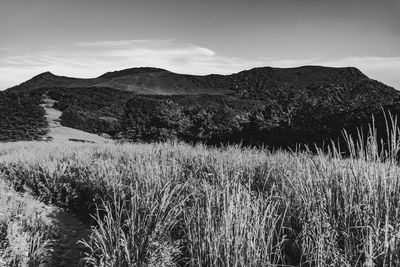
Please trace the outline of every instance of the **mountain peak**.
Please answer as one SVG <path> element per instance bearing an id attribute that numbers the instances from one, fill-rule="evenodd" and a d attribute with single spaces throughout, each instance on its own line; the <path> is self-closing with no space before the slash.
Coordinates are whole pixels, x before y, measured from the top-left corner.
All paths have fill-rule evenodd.
<path id="1" fill-rule="evenodd" d="M 34 80 L 39 79 L 44 79 L 53 78 L 57 76 L 55 75 L 49 71 L 45 71 L 47 72 L 44 72 L 38 75 L 33 77 L 32 79 Z"/>
<path id="2" fill-rule="evenodd" d="M 281 81 L 292 83 L 295 85 L 319 83 L 322 84 L 330 83 L 357 82 L 370 79 L 358 69 L 354 67 L 332 67 L 313 65 L 307 65 L 305 66 L 294 67 L 288 68 L 260 67 L 240 72 L 233 75 L 242 76 L 253 76 L 262 77 L 267 80 L 274 80 L 278 82 Z"/>
<path id="3" fill-rule="evenodd" d="M 272 67 L 268 66 L 262 67 L 256 67 L 249 70 L 247 71 L 300 71 L 325 71 L 325 72 L 329 71 L 333 72 L 340 71 L 347 72 L 359 75 L 365 76 L 358 68 L 350 66 L 348 67 L 332 67 L 317 65 L 303 65 L 305 66 L 291 67 L 286 68 L 276 67 Z"/>
<path id="4" fill-rule="evenodd" d="M 362 71 L 355 67 L 347 67 L 346 69 L 347 71 L 355 76 L 360 77 L 367 77 Z"/>
<path id="5" fill-rule="evenodd" d="M 108 72 L 98 77 L 101 78 L 110 78 L 119 77 L 123 76 L 140 74 L 147 73 L 161 72 L 165 72 L 168 70 L 158 68 L 150 67 L 140 67 L 136 68 L 133 68 L 116 71 Z"/>

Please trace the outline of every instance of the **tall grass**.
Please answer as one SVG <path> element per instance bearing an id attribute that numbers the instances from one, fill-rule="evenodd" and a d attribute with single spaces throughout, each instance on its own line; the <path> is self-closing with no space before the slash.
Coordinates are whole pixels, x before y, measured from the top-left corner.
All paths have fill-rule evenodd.
<path id="1" fill-rule="evenodd" d="M 27 209 L 26 204 L 26 199 L 7 186 L 4 181 L 0 180 L 0 266 L 29 266 L 31 267 L 42 266 L 50 261 L 50 256 L 49 251 L 51 243 L 48 232 L 49 228 L 42 221 L 39 217 Z"/>
<path id="2" fill-rule="evenodd" d="M 236 147 L 210 148 L 200 145 L 193 147 L 183 144 L 120 144 L 116 145 L 25 143 L 0 145 L 0 171 L 16 189 L 29 191 L 44 201 L 65 207 L 85 217 L 89 212 L 93 223 L 91 239 L 81 242 L 88 248 L 83 262 L 92 266 L 351 266 L 400 266 L 400 169 L 396 163 L 400 145 L 395 119 L 389 117 L 388 142 L 380 140 L 373 126 L 366 136 L 346 136 L 349 152 L 345 157 L 337 146 L 332 146 L 328 154 L 318 149 L 317 154 L 302 152 L 269 151 Z"/>

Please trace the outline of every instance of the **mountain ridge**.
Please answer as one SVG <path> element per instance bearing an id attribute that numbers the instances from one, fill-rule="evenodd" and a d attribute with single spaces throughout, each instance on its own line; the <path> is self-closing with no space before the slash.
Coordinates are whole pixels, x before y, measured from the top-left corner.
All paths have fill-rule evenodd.
<path id="1" fill-rule="evenodd" d="M 120 90 L 130 91 L 139 94 L 159 94 L 163 95 L 186 94 L 228 94 L 234 91 L 248 90 L 240 87 L 249 85 L 247 80 L 252 79 L 254 86 L 258 87 L 263 86 L 259 83 L 254 85 L 254 82 L 261 82 L 270 87 L 285 85 L 298 86 L 307 86 L 311 84 L 329 85 L 329 83 L 346 83 L 365 80 L 375 81 L 369 78 L 358 69 L 354 67 L 343 67 L 339 68 L 312 65 L 290 68 L 284 68 L 262 67 L 254 68 L 227 75 L 216 74 L 200 75 L 195 75 L 175 73 L 161 68 L 148 67 L 132 68 L 109 72 L 103 74 L 94 78 L 79 78 L 56 75 L 50 72 L 45 72 L 35 76 L 21 84 L 6 90 L 15 91 L 23 91 L 41 88 L 62 87 L 68 88 L 73 87 L 108 87 Z"/>
<path id="2" fill-rule="evenodd" d="M 200 142 L 217 145 L 223 143 L 240 143 L 246 145 L 262 145 L 283 147 L 292 146 L 297 143 L 309 144 L 340 138 L 343 127 L 354 134 L 356 127 L 369 124 L 372 115 L 380 116 L 382 109 L 400 113 L 400 92 L 391 87 L 370 78 L 355 67 L 338 68 L 319 66 L 302 66 L 293 68 L 259 67 L 227 75 L 214 74 L 206 75 L 192 75 L 175 73 L 164 69 L 147 67 L 126 69 L 104 73 L 96 78 L 84 79 L 54 75 L 50 72 L 44 72 L 21 84 L 7 90 L 7 94 L 27 95 L 36 99 L 46 96 L 57 101 L 55 108 L 61 111 L 61 125 L 97 134 L 105 133 L 117 139 L 136 141 L 157 141 L 175 139 L 191 142 Z M 10 125 L 11 117 L 5 124 Z"/>

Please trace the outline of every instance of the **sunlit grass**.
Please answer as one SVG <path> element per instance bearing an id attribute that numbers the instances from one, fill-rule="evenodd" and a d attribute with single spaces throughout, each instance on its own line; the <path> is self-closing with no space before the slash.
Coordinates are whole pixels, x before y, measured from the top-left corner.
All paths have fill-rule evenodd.
<path id="1" fill-rule="evenodd" d="M 0 180 L 0 266 L 40 266 L 44 263 L 49 261 L 50 257 L 49 251 L 49 247 L 51 243 L 48 233 L 48 227 L 42 222 L 40 218 L 27 209 L 25 198 L 10 188 L 4 181 Z"/>
<path id="2" fill-rule="evenodd" d="M 97 145 L 91 144 L 17 143 L 0 145 L 0 171 L 16 190 L 27 190 L 46 202 L 65 207 L 89 220 L 92 215 L 93 228 L 90 239 L 82 242 L 88 248 L 84 262 L 93 266 L 297 266 L 398 266 L 400 262 L 400 169 L 396 163 L 399 146 L 397 129 L 392 128 L 388 143 L 381 143 L 372 129 L 369 136 L 355 138 L 347 136 L 350 154 L 345 157 L 336 148 L 327 153 L 318 150 L 316 154 L 304 152 L 269 151 L 236 147 L 210 148 L 200 145 L 194 147 L 180 143 L 166 144 L 114 144 Z"/>

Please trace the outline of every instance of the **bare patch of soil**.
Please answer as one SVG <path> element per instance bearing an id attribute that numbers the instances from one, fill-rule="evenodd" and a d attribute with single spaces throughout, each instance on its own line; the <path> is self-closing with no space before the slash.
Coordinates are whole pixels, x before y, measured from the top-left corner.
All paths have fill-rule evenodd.
<path id="1" fill-rule="evenodd" d="M 61 142 L 65 142 L 77 140 L 90 143 L 105 143 L 112 142 L 112 140 L 103 137 L 95 134 L 93 134 L 72 128 L 63 126 L 61 124 L 61 118 L 62 112 L 54 108 L 54 104 L 56 101 L 52 99 L 46 98 L 44 100 L 44 104 L 40 105 L 45 109 L 46 113 L 46 118 L 48 122 L 49 126 L 49 132 L 45 138 L 45 139 L 53 141 Z"/>

